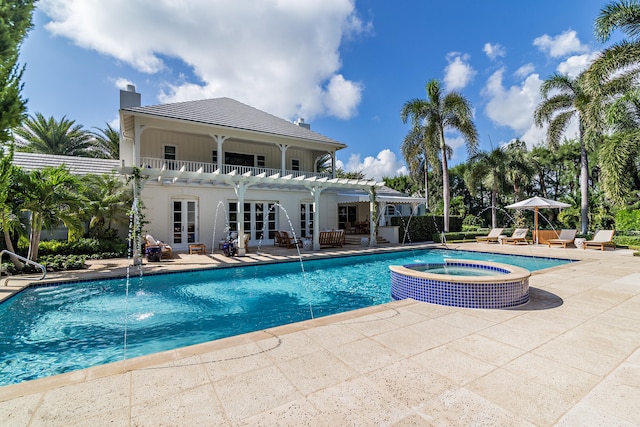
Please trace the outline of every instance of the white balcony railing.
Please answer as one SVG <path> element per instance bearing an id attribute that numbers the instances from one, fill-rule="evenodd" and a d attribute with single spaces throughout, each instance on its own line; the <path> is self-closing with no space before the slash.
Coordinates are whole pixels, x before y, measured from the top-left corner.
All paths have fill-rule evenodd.
<path id="1" fill-rule="evenodd" d="M 141 167 L 154 169 L 173 170 L 178 171 L 183 169 L 187 172 L 193 172 L 212 173 L 219 169 L 218 163 L 211 163 L 177 160 L 168 160 L 164 159 L 143 157 L 141 160 Z M 221 167 L 220 173 L 228 174 L 234 171 L 239 175 L 249 172 L 254 176 L 263 173 L 267 176 L 270 176 L 281 173 L 281 169 L 261 167 L 254 167 L 224 164 Z M 292 175 L 293 177 L 304 176 L 309 177 L 314 176 L 320 178 L 326 177 L 331 179 L 331 174 L 308 171 L 303 171 L 285 170 L 285 175 Z"/>

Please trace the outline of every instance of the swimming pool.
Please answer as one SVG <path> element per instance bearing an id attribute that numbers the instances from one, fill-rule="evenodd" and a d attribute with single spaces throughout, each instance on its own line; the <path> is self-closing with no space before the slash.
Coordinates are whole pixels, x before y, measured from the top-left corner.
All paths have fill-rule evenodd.
<path id="1" fill-rule="evenodd" d="M 69 283 L 29 288 L 0 304 L 0 386 L 98 365 L 123 359 L 123 348 L 125 325 L 127 332 L 127 358 L 153 353 L 308 319 L 361 308 L 391 301 L 389 264 L 440 263 L 447 257 L 497 261 L 536 270 L 564 264 L 566 260 L 515 256 L 439 249 L 430 249 L 304 261 L 304 275 L 299 262 L 293 262 L 166 274 L 131 278 L 129 282 L 129 298 L 125 299 L 126 279 Z"/>

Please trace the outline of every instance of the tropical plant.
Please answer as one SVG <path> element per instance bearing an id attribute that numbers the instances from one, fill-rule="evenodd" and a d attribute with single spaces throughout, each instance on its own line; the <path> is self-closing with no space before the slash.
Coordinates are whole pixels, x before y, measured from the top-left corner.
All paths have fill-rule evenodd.
<path id="1" fill-rule="evenodd" d="M 507 171 L 508 158 L 505 152 L 502 148 L 496 148 L 489 152 L 482 151 L 471 157 L 465 179 L 467 186 L 472 194 L 476 193 L 478 184 L 482 183 L 485 186 L 490 188 L 491 192 L 491 226 L 496 229 L 497 223 L 498 193 L 503 191 L 506 183 L 505 178 Z"/>
<path id="2" fill-rule="evenodd" d="M 456 92 L 450 92 L 444 95 L 440 81 L 433 79 L 426 84 L 427 99 L 413 99 L 406 102 L 403 106 L 401 112 L 401 118 L 404 124 L 411 118 L 412 128 L 410 133 L 415 132 L 417 128 L 422 128 L 423 134 L 422 139 L 424 146 L 424 153 L 429 152 L 432 147 L 437 146 L 439 150 L 439 158 L 442 168 L 444 227 L 445 232 L 449 231 L 450 189 L 448 167 L 448 161 L 452 150 L 446 143 L 445 130 L 453 130 L 459 132 L 465 139 L 469 154 L 473 155 L 477 149 L 478 141 L 477 131 L 472 119 L 473 115 L 470 103 L 464 96 Z"/>
<path id="3" fill-rule="evenodd" d="M 16 253 L 13 243 L 12 237 L 22 232 L 23 228 L 16 211 L 16 198 L 13 189 L 13 184 L 16 177 L 21 171 L 12 164 L 13 160 L 14 147 L 11 144 L 6 154 L 0 149 L 0 229 L 3 233 L 5 246 L 11 253 Z M 11 256 L 11 261 L 17 269 L 22 268 L 23 264 L 18 258 Z"/>
<path id="4" fill-rule="evenodd" d="M 23 119 L 26 109 L 26 100 L 20 96 L 23 86 L 21 82 L 25 66 L 20 67 L 17 62 L 19 57 L 19 49 L 27 33 L 32 27 L 32 17 L 35 0 L 14 0 L 10 2 L 2 2 L 0 9 L 0 63 L 0 144 L 4 144 L 12 139 L 11 129 L 19 126 Z"/>
<path id="5" fill-rule="evenodd" d="M 418 123 L 412 127 L 412 128 L 405 137 L 401 145 L 401 150 L 410 172 L 410 177 L 417 183 L 424 182 L 425 201 L 427 210 L 430 210 L 429 197 L 429 168 L 434 165 L 439 165 L 440 163 L 438 156 L 439 150 L 438 145 L 432 144 L 436 140 L 425 139 L 425 128 Z M 439 174 L 438 169 L 435 169 L 436 174 Z"/>
<path id="6" fill-rule="evenodd" d="M 106 123 L 107 128 L 96 128 L 99 132 L 88 132 L 94 137 L 93 146 L 87 153 L 92 157 L 111 159 L 119 159 L 119 154 L 120 132 L 112 127 L 109 123 Z"/>
<path id="7" fill-rule="evenodd" d="M 585 139 L 587 109 L 592 101 L 591 97 L 584 89 L 584 80 L 582 75 L 574 79 L 567 75 L 555 74 L 543 82 L 541 88 L 542 100 L 534 112 L 534 119 L 537 126 L 541 127 L 548 122 L 547 143 L 553 150 L 557 148 L 572 119 L 576 118 L 578 122 L 578 138 L 580 145 L 580 173 L 581 211 L 581 233 L 586 234 L 589 224 L 588 186 L 589 180 L 589 172 L 587 149 Z"/>
<path id="8" fill-rule="evenodd" d="M 620 206 L 635 198 L 632 189 L 639 190 L 638 161 L 640 157 L 640 95 L 637 85 L 637 79 L 640 72 L 640 3 L 635 0 L 611 2 L 601 10 L 595 22 L 594 32 L 598 40 L 604 42 L 608 40 L 616 29 L 620 29 L 628 38 L 604 50 L 596 59 L 585 73 L 590 82 L 590 89 L 597 94 L 601 92 L 603 84 L 626 77 L 632 80 L 637 86 L 632 90 L 628 90 L 606 107 L 606 122 L 614 132 L 603 139 L 603 147 L 600 153 L 600 165 L 602 169 L 602 183 L 605 194 L 615 203 Z"/>
<path id="9" fill-rule="evenodd" d="M 64 165 L 56 167 L 48 167 L 41 170 L 34 170 L 24 177 L 22 184 L 24 192 L 24 202 L 21 209 L 29 213 L 30 226 L 28 260 L 36 261 L 38 256 L 38 247 L 43 229 L 50 229 L 62 223 L 71 230 L 79 230 L 82 226 L 79 215 L 85 204 L 85 199 L 80 193 L 81 186 L 78 178 L 70 174 Z"/>
<path id="10" fill-rule="evenodd" d="M 83 193 L 87 200 L 86 210 L 84 211 L 85 217 L 89 222 L 89 235 L 98 238 L 105 238 L 110 237 L 113 233 L 112 227 L 118 225 L 126 225 L 128 222 L 128 213 L 133 201 L 132 187 L 125 182 L 121 177 L 112 175 L 87 175 L 82 178 L 84 189 Z"/>
<path id="11" fill-rule="evenodd" d="M 504 150 L 507 158 L 506 171 L 506 177 L 508 182 L 512 184 L 514 195 L 514 202 L 521 200 L 524 189 L 530 182 L 536 171 L 534 166 L 531 161 L 525 142 L 518 139 L 515 139 L 505 146 Z"/>
<path id="12" fill-rule="evenodd" d="M 75 121 L 69 120 L 64 117 L 59 121 L 51 117 L 47 119 L 40 113 L 36 113 L 25 121 L 22 126 L 14 129 L 14 133 L 16 137 L 16 146 L 19 151 L 56 155 L 77 156 L 86 156 L 91 157 L 90 152 L 92 149 L 92 138 L 91 134 L 83 129 L 81 125 L 75 125 Z"/>

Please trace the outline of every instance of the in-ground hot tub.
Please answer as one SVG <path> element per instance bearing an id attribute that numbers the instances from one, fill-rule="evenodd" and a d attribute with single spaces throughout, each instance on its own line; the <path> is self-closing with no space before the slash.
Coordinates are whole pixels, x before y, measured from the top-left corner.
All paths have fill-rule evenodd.
<path id="1" fill-rule="evenodd" d="M 432 264 L 413 264 L 401 266 L 389 266 L 391 273 L 391 295 L 396 300 L 410 298 L 426 302 L 443 305 L 470 308 L 504 308 L 518 306 L 529 302 L 529 278 L 531 273 L 526 269 L 505 264 L 483 261 L 446 259 L 444 263 Z"/>

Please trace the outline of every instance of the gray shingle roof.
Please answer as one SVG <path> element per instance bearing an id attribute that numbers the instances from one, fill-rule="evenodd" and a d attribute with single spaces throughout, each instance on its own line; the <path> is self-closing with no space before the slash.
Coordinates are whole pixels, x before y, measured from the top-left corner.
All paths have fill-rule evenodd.
<path id="1" fill-rule="evenodd" d="M 312 141 L 339 145 L 344 147 L 345 145 L 328 137 L 295 124 L 230 98 L 223 97 L 210 99 L 146 106 L 126 108 L 122 111 L 127 111 L 206 124 L 253 131 L 290 137 Z"/>
<path id="2" fill-rule="evenodd" d="M 80 175 L 93 174 L 113 174 L 119 168 L 121 164 L 119 160 L 113 160 L 68 156 L 53 155 L 34 153 L 16 152 L 14 154 L 13 164 L 27 171 L 42 169 L 46 167 L 56 167 L 64 163 L 72 174 Z"/>

